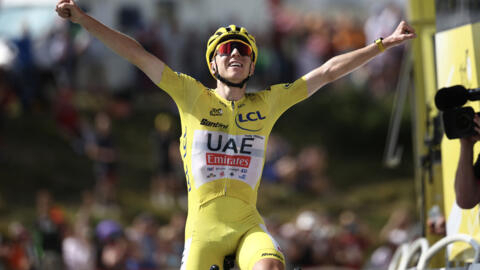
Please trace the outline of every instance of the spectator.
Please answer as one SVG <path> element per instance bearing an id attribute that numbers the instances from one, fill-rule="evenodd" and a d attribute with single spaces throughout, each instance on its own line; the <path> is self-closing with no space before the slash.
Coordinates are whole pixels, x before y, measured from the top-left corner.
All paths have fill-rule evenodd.
<path id="1" fill-rule="evenodd" d="M 3 148 L 5 144 L 4 139 L 4 128 L 5 122 L 7 118 L 17 116 L 19 111 L 17 103 L 18 105 L 17 97 L 14 90 L 14 84 L 11 77 L 10 73 L 0 65 L 0 163 L 6 160 L 6 157 L 4 156 L 5 150 L 4 152 Z"/>
<path id="2" fill-rule="evenodd" d="M 154 131 L 152 135 L 154 154 L 155 169 L 154 167 L 155 174 L 163 176 L 167 176 L 173 172 L 173 166 L 171 163 L 169 152 L 169 148 L 171 144 L 174 140 L 173 129 L 173 120 L 171 116 L 165 113 L 160 113 L 155 117 L 154 126 Z"/>
<path id="3" fill-rule="evenodd" d="M 60 132 L 65 138 L 68 141 L 72 144 L 72 146 L 78 145 L 81 139 L 81 135 L 79 119 L 78 113 L 73 103 L 73 90 L 69 88 L 65 87 L 58 88 L 58 92 L 55 98 L 54 109 L 55 119 Z"/>
<path id="4" fill-rule="evenodd" d="M 65 223 L 64 211 L 58 206 L 54 204 L 52 196 L 48 190 L 39 190 L 36 197 L 37 215 L 35 223 L 36 237 L 38 244 L 41 249 L 40 258 L 40 264 L 39 269 L 52 270 L 63 269 L 64 267 L 62 259 L 62 242 L 64 237 Z"/>
<path id="5" fill-rule="evenodd" d="M 102 204 L 107 205 L 113 204 L 115 200 L 115 190 L 116 178 L 117 154 L 112 134 L 111 120 L 109 115 L 104 112 L 98 112 L 95 116 L 94 120 L 95 126 L 94 132 L 90 138 L 87 141 L 85 146 L 87 155 L 94 161 L 94 171 L 96 179 L 96 197 Z"/>
<path id="6" fill-rule="evenodd" d="M 298 173 L 297 188 L 302 191 L 311 192 L 315 194 L 324 194 L 328 192 L 330 187 L 330 182 L 326 174 L 326 169 L 328 165 L 327 160 L 327 154 L 325 150 L 320 147 L 316 146 L 308 146 L 301 150 L 298 156 Z"/>
<path id="7" fill-rule="evenodd" d="M 265 156 L 265 163 L 262 177 L 267 181 L 272 182 L 278 182 L 280 177 L 275 167 L 275 163 L 285 155 L 289 154 L 291 146 L 289 145 L 287 141 L 278 134 L 272 133 L 267 144 L 267 148 Z"/>
<path id="8" fill-rule="evenodd" d="M 359 269 L 363 266 L 366 253 L 370 243 L 364 230 L 363 225 L 359 221 L 356 215 L 351 211 L 342 211 L 339 218 L 340 220 L 340 232 L 336 237 L 334 249 L 334 257 L 337 263 L 338 264 L 348 268 Z"/>
<path id="9" fill-rule="evenodd" d="M 23 225 L 18 222 L 11 222 L 9 226 L 9 231 L 10 241 L 3 248 L 2 252 L 9 270 L 29 270 L 33 265 L 33 261 L 32 246 L 30 240 L 29 234 Z"/>
<path id="10" fill-rule="evenodd" d="M 13 69 L 19 97 L 23 106 L 24 111 L 30 111 L 34 103 L 37 93 L 37 74 L 33 48 L 33 42 L 30 31 L 27 25 L 24 25 L 22 31 L 22 36 L 18 39 L 14 40 L 14 44 L 17 46 L 18 52 Z"/>
<path id="11" fill-rule="evenodd" d="M 433 205 L 428 211 L 427 226 L 429 233 L 440 236 L 442 236 L 442 237 L 446 235 L 446 220 L 444 214 L 442 213 L 439 205 Z"/>
<path id="12" fill-rule="evenodd" d="M 181 213 L 176 213 L 172 215 L 169 223 L 165 226 L 161 226 L 158 230 L 158 250 L 157 257 L 159 261 L 160 267 L 168 268 L 179 268 L 181 263 L 181 258 L 183 249 L 184 235 L 183 229 L 186 223 L 186 218 L 185 214 Z"/>
<path id="13" fill-rule="evenodd" d="M 153 270 L 157 269 L 157 260 L 156 256 L 157 248 L 156 236 L 157 228 L 156 223 L 154 219 L 151 215 L 145 213 L 141 214 L 135 218 L 131 227 L 127 228 L 126 232 L 128 240 L 132 242 L 132 246 L 134 246 L 136 250 L 135 255 L 135 264 L 139 265 L 140 269 L 145 270 Z"/>
<path id="14" fill-rule="evenodd" d="M 77 54 L 74 42 L 72 36 L 72 25 L 66 22 L 59 22 L 53 30 L 49 45 L 50 56 L 52 57 L 54 65 L 53 66 L 56 83 L 58 87 L 66 87 L 74 89 L 76 85 L 75 81 Z"/>
<path id="15" fill-rule="evenodd" d="M 400 207 L 396 207 L 395 209 L 391 214 L 387 222 L 384 226 L 380 232 L 380 239 L 390 242 L 396 246 L 414 239 L 413 234 L 414 233 L 413 228 L 412 219 L 407 207 L 402 206 Z"/>
<path id="16" fill-rule="evenodd" d="M 10 248 L 3 234 L 0 234 L 0 270 L 6 270 L 8 259 L 7 260 L 10 250 Z"/>
<path id="17" fill-rule="evenodd" d="M 292 187 L 295 187 L 297 179 L 298 179 L 298 163 L 294 156 L 288 155 L 281 157 L 275 164 L 274 167 L 276 175 L 279 177 L 281 182 Z"/>
<path id="18" fill-rule="evenodd" d="M 62 245 L 63 256 L 63 260 L 65 264 L 66 270 L 95 270 L 95 253 L 94 246 L 90 238 L 90 232 L 89 221 L 88 217 L 83 216 L 79 215 L 73 226 L 73 231 L 68 235 L 64 239 Z"/>
<path id="19" fill-rule="evenodd" d="M 380 237 L 379 235 L 380 245 L 372 253 L 367 262 L 368 267 L 372 269 L 385 269 L 389 265 L 394 253 L 401 244 L 410 242 L 420 236 L 420 233 L 413 222 L 407 206 L 399 206 L 392 212 L 387 222 L 380 231 Z"/>
<path id="20" fill-rule="evenodd" d="M 155 118 L 154 127 L 155 127 L 152 135 L 154 158 L 154 173 L 151 182 L 151 195 L 150 193 L 152 204 L 156 207 L 165 208 L 169 208 L 174 205 L 178 195 L 179 186 L 178 181 L 183 179 L 183 167 L 180 163 L 180 174 L 178 174 L 178 164 L 181 159 L 176 153 L 178 152 L 178 145 L 173 133 L 174 133 L 174 125 L 172 117 L 166 113 L 160 113 Z"/>
<path id="21" fill-rule="evenodd" d="M 111 220 L 104 220 L 97 224 L 95 230 L 97 250 L 97 270 L 111 270 L 122 269 L 127 260 L 128 250 L 128 242 L 124 234 L 122 226 L 118 222 Z"/>

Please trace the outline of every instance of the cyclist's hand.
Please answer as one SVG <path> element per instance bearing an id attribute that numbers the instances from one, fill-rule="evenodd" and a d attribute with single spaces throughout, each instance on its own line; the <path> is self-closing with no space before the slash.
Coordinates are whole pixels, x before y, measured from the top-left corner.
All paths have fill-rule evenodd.
<path id="1" fill-rule="evenodd" d="M 470 144 L 473 146 L 476 142 L 480 140 L 480 118 L 476 113 L 473 120 L 475 124 L 474 130 L 475 129 L 476 134 L 472 136 L 468 137 L 462 138 L 460 140 L 462 144 Z"/>
<path id="2" fill-rule="evenodd" d="M 387 48 L 392 47 L 399 45 L 408 40 L 412 39 L 416 37 L 415 29 L 406 22 L 405 21 L 401 21 L 393 33 L 384 39 L 383 42 L 384 44 Z"/>
<path id="3" fill-rule="evenodd" d="M 55 10 L 59 16 L 65 19 L 68 19 L 75 23 L 78 23 L 80 19 L 84 14 L 84 13 L 76 4 L 73 0 L 60 0 L 56 6 L 56 10 Z"/>

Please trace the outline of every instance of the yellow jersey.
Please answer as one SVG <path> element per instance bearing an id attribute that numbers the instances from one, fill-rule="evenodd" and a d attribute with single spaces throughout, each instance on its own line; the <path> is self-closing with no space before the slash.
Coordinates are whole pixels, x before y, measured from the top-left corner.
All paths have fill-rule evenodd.
<path id="1" fill-rule="evenodd" d="M 158 86 L 170 95 L 178 107 L 181 120 L 182 130 L 180 141 L 180 150 L 183 161 L 187 184 L 189 207 L 201 205 L 213 199 L 221 196 L 234 197 L 240 199 L 249 204 L 256 205 L 257 195 L 263 168 L 268 137 L 277 119 L 290 107 L 308 96 L 305 78 L 301 78 L 292 83 L 273 85 L 264 90 L 253 93 L 247 93 L 239 101 L 228 101 L 190 76 L 172 71 L 169 67 L 165 66 L 161 81 Z"/>

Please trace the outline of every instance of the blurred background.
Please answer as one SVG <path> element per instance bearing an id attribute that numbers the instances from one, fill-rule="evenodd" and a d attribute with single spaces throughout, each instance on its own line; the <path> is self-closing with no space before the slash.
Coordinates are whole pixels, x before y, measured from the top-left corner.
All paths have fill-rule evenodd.
<path id="1" fill-rule="evenodd" d="M 180 125 L 176 106 L 169 97 L 149 81 L 139 70 L 111 52 L 79 26 L 58 18 L 54 11 L 56 0 L 0 0 L 0 269 L 178 269 L 180 265 L 187 200 L 185 180 L 178 148 Z M 398 47 L 384 53 L 357 71 L 325 87 L 309 99 L 295 106 L 280 118 L 270 137 L 258 205 L 270 231 L 283 248 L 289 269 L 299 265 L 305 269 L 386 269 L 395 247 L 420 235 L 416 213 L 409 111 L 402 113 L 398 141 L 403 151 L 402 160 L 393 168 L 384 164 L 385 147 L 406 47 Z M 264 90 L 268 85 L 292 81 L 334 56 L 370 44 L 375 38 L 388 36 L 405 16 L 405 1 L 373 0 L 245 0 L 241 1 L 185 0 L 81 0 L 77 4 L 103 23 L 135 38 L 149 51 L 159 57 L 175 70 L 190 75 L 209 87 L 216 87 L 204 60 L 207 38 L 220 26 L 235 24 L 244 26 L 257 38 L 259 57 L 255 74 L 248 86 L 248 91 Z"/>

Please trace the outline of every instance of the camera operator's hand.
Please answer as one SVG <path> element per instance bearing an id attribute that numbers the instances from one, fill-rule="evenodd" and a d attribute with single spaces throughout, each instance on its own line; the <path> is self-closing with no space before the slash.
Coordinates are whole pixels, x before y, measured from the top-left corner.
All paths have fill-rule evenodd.
<path id="1" fill-rule="evenodd" d="M 480 117 L 477 115 L 475 115 L 473 120 L 475 124 L 474 130 L 475 128 L 476 134 L 474 135 L 469 137 L 461 138 L 460 141 L 462 145 L 467 146 L 473 147 L 474 144 L 478 141 L 480 141 Z"/>

